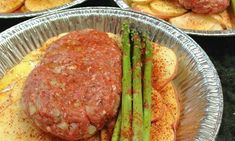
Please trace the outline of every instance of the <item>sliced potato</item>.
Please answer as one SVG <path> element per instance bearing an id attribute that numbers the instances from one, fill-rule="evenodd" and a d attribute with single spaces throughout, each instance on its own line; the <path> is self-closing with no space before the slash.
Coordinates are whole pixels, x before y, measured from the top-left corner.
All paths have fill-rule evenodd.
<path id="1" fill-rule="evenodd" d="M 24 1 L 25 0 L 0 0 L 0 13 L 8 13 L 13 12 L 15 11 L 23 5 Z"/>
<path id="2" fill-rule="evenodd" d="M 173 126 L 165 126 L 164 123 L 160 122 L 155 122 L 157 123 L 152 123 L 150 139 L 150 141 L 175 141 L 176 136 L 173 128 L 171 127 Z"/>
<path id="3" fill-rule="evenodd" d="M 150 3 L 150 7 L 153 11 L 157 17 L 164 19 L 168 19 L 174 17 L 179 16 L 185 13 L 186 11 L 187 13 L 187 10 L 180 6 L 175 4 L 173 1 L 169 0 L 156 0 Z"/>
<path id="4" fill-rule="evenodd" d="M 111 33 L 107 33 L 109 37 L 113 39 L 118 45 L 120 48 L 122 47 L 121 36 L 116 35 L 116 34 Z"/>
<path id="5" fill-rule="evenodd" d="M 25 6 L 24 4 L 20 9 L 20 12 L 29 12 L 29 11 Z"/>
<path id="6" fill-rule="evenodd" d="M 153 82 L 153 86 L 156 90 L 160 90 L 169 82 L 176 76 L 177 68 L 177 58 L 174 52 L 170 49 L 169 48 L 160 46 L 156 44 L 154 44 L 153 47 L 154 47 L 153 58 L 153 78 L 152 76 Z"/>
<path id="7" fill-rule="evenodd" d="M 6 101 L 11 101 L 8 105 L 8 107 L 3 110 L 0 111 L 0 137 L 1 139 L 5 139 L 5 141 L 16 141 L 20 140 L 25 141 L 60 141 L 60 140 L 53 137 L 34 127 L 33 123 L 32 122 L 26 115 L 23 110 L 23 108 L 21 104 L 21 100 L 23 85 L 25 81 L 26 77 L 19 80 L 16 84 L 12 91 L 9 91 L 11 96 L 9 98 L 9 94 L 5 93 L 6 94 L 1 94 L 1 98 L 0 102 L 5 100 L 2 100 L 7 98 L 10 99 Z M 1 108 L 5 104 L 0 104 Z"/>
<path id="8" fill-rule="evenodd" d="M 230 17 L 227 10 L 224 11 L 218 14 L 216 14 L 210 15 L 219 22 L 224 29 L 232 29 L 232 25 Z"/>
<path id="9" fill-rule="evenodd" d="M 130 0 L 134 3 L 143 4 L 147 4 L 151 2 L 152 1 L 154 0 Z"/>
<path id="10" fill-rule="evenodd" d="M 231 19 L 232 25 L 232 29 L 235 29 L 235 17 L 232 17 Z"/>
<path id="11" fill-rule="evenodd" d="M 52 8 L 56 7 L 61 6 L 70 2 L 72 1 L 70 0 L 25 0 L 25 5 L 28 10 L 33 11 L 39 11 Z"/>
<path id="12" fill-rule="evenodd" d="M 155 14 L 150 8 L 149 5 L 134 3 L 132 3 L 131 7 L 135 10 L 148 14 L 150 14 L 152 16 L 156 16 L 156 12 Z"/>
<path id="13" fill-rule="evenodd" d="M 49 45 L 68 33 L 64 33 L 57 36 L 48 39 L 41 47 L 27 55 L 23 59 L 20 63 L 11 70 L 7 72 L 5 76 L 0 80 L 0 135 L 0 139 L 5 139 L 4 141 L 43 141 L 62 141 L 62 140 L 46 133 L 39 129 L 34 126 L 30 118 L 24 113 L 21 101 L 23 87 L 27 76 L 32 70 L 39 62 L 44 54 Z M 100 132 L 98 134 L 88 139 L 80 140 L 83 141 L 100 141 Z M 108 35 L 115 40 L 119 40 L 119 38 L 115 37 L 113 33 Z M 112 126 L 111 122 L 108 127 Z"/>
<path id="14" fill-rule="evenodd" d="M 185 29 L 200 30 L 223 30 L 223 28 L 218 20 L 215 19 L 209 15 L 200 14 L 192 13 L 194 12 L 189 12 L 181 16 L 173 18 L 172 18 L 168 21 L 173 25 L 177 27 Z"/>
<path id="15" fill-rule="evenodd" d="M 231 21 L 232 29 L 235 29 L 235 12 L 234 14 L 233 10 L 231 6 L 227 11 L 229 15 Z"/>
<path id="16" fill-rule="evenodd" d="M 68 33 L 64 33 L 60 34 L 57 36 L 52 37 L 46 40 L 43 44 L 41 48 L 39 48 L 40 52 L 44 54 L 44 53 L 49 46 L 51 44 L 60 38 L 66 35 Z"/>
<path id="17" fill-rule="evenodd" d="M 161 119 L 157 121 L 152 123 L 151 126 L 150 137 L 150 141 L 174 141 L 175 139 L 175 134 L 173 126 L 174 122 L 174 119 L 170 112 L 167 109 L 166 111 Z"/>
<path id="18" fill-rule="evenodd" d="M 107 129 L 105 128 L 103 129 L 102 129 L 100 134 L 101 136 L 101 141 L 110 141 L 111 138 L 110 137 Z"/>
<path id="19" fill-rule="evenodd" d="M 163 100 L 162 100 L 163 102 L 166 106 L 168 111 L 173 115 L 174 121 L 174 127 L 176 128 L 177 125 L 180 117 L 180 107 L 178 99 L 177 93 L 172 82 L 169 82 L 160 92 L 160 94 Z"/>
<path id="20" fill-rule="evenodd" d="M 160 120 L 163 116 L 165 111 L 167 110 L 166 105 L 165 105 L 160 93 L 155 90 L 153 90 L 152 97 L 151 111 L 152 111 L 151 117 L 151 121 L 154 122 Z"/>
<path id="21" fill-rule="evenodd" d="M 100 139 L 100 133 L 98 133 L 93 136 L 87 139 L 79 140 L 80 141 L 104 141 Z"/>
<path id="22" fill-rule="evenodd" d="M 32 70 L 39 62 L 44 54 L 46 48 L 53 42 L 65 34 L 60 34 L 60 35 L 49 39 L 44 43 L 43 47 L 36 50 L 25 56 L 21 62 L 11 70 L 7 72 L 5 76 L 0 80 L 0 135 L 0 139 L 8 137 L 6 141 L 16 141 L 20 140 L 25 141 L 63 141 L 52 136 L 45 133 L 37 128 L 34 127 L 33 123 L 24 112 L 21 104 L 21 100 L 22 95 L 23 85 L 28 75 Z"/>
<path id="23" fill-rule="evenodd" d="M 24 112 L 21 103 L 22 92 L 24 84 L 26 78 L 30 72 L 36 65 L 39 61 L 42 56 L 42 51 L 41 53 L 37 50 L 25 56 L 23 60 L 20 63 L 20 64 L 13 68 L 11 71 L 7 72 L 5 76 L 1 79 L 0 80 L 0 113 L 0 138 L 2 139 L 6 139 L 6 141 L 16 141 L 20 140 L 25 141 L 62 141 L 45 133 L 44 132 L 34 127 L 33 123 L 32 122 Z M 8 86 L 13 86 L 9 89 L 6 89 L 10 87 Z"/>

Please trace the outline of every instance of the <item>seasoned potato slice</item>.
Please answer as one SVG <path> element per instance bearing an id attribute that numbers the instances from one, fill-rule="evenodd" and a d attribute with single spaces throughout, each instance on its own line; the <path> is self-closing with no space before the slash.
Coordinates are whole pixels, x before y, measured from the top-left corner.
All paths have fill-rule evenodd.
<path id="1" fill-rule="evenodd" d="M 142 4 L 144 5 L 136 3 L 132 3 L 131 7 L 135 10 L 148 14 L 150 14 L 152 16 L 156 16 L 156 13 L 153 12 L 148 5 L 146 5 Z"/>
<path id="2" fill-rule="evenodd" d="M 98 132 L 97 134 L 87 139 L 79 140 L 80 141 L 106 141 L 101 139 L 100 138 L 100 133 Z M 109 141 L 108 139 L 107 141 Z M 61 141 L 62 141 L 62 140 L 61 139 Z"/>
<path id="3" fill-rule="evenodd" d="M 59 35 L 48 39 L 41 47 L 27 55 L 23 59 L 20 63 L 11 70 L 7 72 L 5 76 L 0 80 L 0 135 L 0 139 L 7 139 L 3 141 L 59 141 L 63 141 L 63 140 L 46 133 L 39 129 L 34 126 L 31 120 L 24 112 L 23 107 L 21 101 L 22 96 L 22 92 L 24 85 L 26 79 L 28 75 L 32 70 L 40 61 L 45 52 L 49 45 L 68 33 L 63 33 Z M 100 141 L 100 132 L 98 134 L 88 139 L 80 140 L 83 141 Z M 117 35 L 109 33 L 108 35 L 115 40 L 119 42 L 120 38 Z M 111 122 L 108 127 L 112 126 Z M 106 131 L 108 131 L 109 127 Z"/>
<path id="4" fill-rule="evenodd" d="M 52 141 L 50 140 L 56 141 L 60 141 L 53 137 L 34 127 L 32 122 L 26 115 L 23 110 L 23 108 L 21 104 L 21 100 L 23 85 L 25 81 L 26 77 L 22 78 L 18 81 L 17 82 L 13 88 L 12 91 L 9 91 L 10 94 L 6 93 L 0 93 L 1 102 L 4 101 L 6 102 L 0 105 L 1 109 L 0 114 L 0 138 L 2 139 L 6 139 L 6 141 L 16 141 L 20 140 L 25 141 Z M 2 107 L 6 104 L 5 103 L 7 103 L 7 107 Z M 9 73 L 6 75 L 10 75 Z"/>
<path id="5" fill-rule="evenodd" d="M 173 115 L 174 121 L 174 127 L 176 128 L 177 125 L 180 117 L 180 107 L 178 99 L 177 93 L 172 82 L 170 82 L 159 92 L 163 100 L 162 100 L 163 102 L 166 106 L 168 111 Z"/>
<path id="6" fill-rule="evenodd" d="M 169 21 L 171 24 L 177 27 L 185 29 L 200 30 L 223 30 L 223 28 L 218 21 L 209 15 L 198 14 L 191 12 L 188 13 L 178 17 L 172 18 Z"/>
<path id="7" fill-rule="evenodd" d="M 235 29 L 235 17 L 232 17 L 231 19 L 232 25 L 232 29 Z"/>
<path id="8" fill-rule="evenodd" d="M 159 120 L 163 117 L 164 113 L 165 112 L 167 107 L 166 106 L 164 103 L 163 99 L 160 93 L 155 90 L 153 90 L 152 97 L 151 110 L 152 112 L 151 117 L 151 121 L 154 122 Z"/>
<path id="9" fill-rule="evenodd" d="M 28 10 L 33 11 L 39 11 L 52 8 L 64 5 L 65 4 L 71 2 L 71 0 L 25 0 L 25 5 Z"/>
<path id="10" fill-rule="evenodd" d="M 165 123 L 161 121 L 161 122 L 152 123 L 151 131 L 149 132 L 151 132 L 150 135 L 150 141 L 175 141 L 175 137 L 176 138 L 175 136 L 174 129 L 173 130 L 172 126 L 167 126 L 163 124 Z"/>
<path id="11" fill-rule="evenodd" d="M 153 47 L 154 47 L 153 58 L 153 78 L 152 76 L 153 82 L 153 86 L 156 90 L 160 90 L 169 82 L 175 77 L 177 70 L 177 58 L 174 52 L 170 49 L 169 48 L 160 46 L 156 44 L 154 44 Z"/>
<path id="12" fill-rule="evenodd" d="M 24 0 L 0 0 L 0 13 L 8 13 L 13 12 L 22 6 L 24 2 Z"/>
<path id="13" fill-rule="evenodd" d="M 150 7 L 154 12 L 157 17 L 164 19 L 168 19 L 174 17 L 179 16 L 185 13 L 186 11 L 187 13 L 187 10 L 180 6 L 175 4 L 173 1 L 169 0 L 156 0 L 150 3 Z"/>
<path id="14" fill-rule="evenodd" d="M 227 10 L 224 11 L 218 14 L 216 14 L 210 15 L 219 22 L 224 29 L 232 29 L 232 25 L 230 17 Z"/>
<path id="15" fill-rule="evenodd" d="M 7 137 L 7 140 L 12 141 L 22 140 L 23 141 L 62 141 L 53 137 L 34 127 L 32 122 L 26 115 L 23 110 L 21 103 L 21 99 L 22 95 L 23 85 L 28 75 L 37 64 L 39 63 L 40 59 L 44 54 L 45 49 L 54 41 L 65 34 L 61 34 L 61 35 L 51 38 L 44 43 L 43 47 L 36 50 L 25 56 L 21 63 L 8 72 L 0 81 L 0 137 L 2 139 Z"/>
<path id="16" fill-rule="evenodd" d="M 157 110 L 162 110 L 162 108 L 164 108 L 164 112 L 161 113 L 161 117 L 154 121 L 152 121 L 151 128 L 151 136 L 150 141 L 174 141 L 175 139 L 175 133 L 177 125 L 179 120 L 180 114 L 180 109 L 179 102 L 177 97 L 177 93 L 172 82 L 169 82 L 159 93 L 155 91 L 154 92 L 152 96 L 152 101 L 152 103 L 156 105 L 160 103 L 159 102 L 161 103 Z M 154 97 L 161 97 L 161 101 L 154 99 L 153 98 Z M 154 115 L 156 110 L 151 110 L 153 111 L 152 115 L 153 113 Z"/>
<path id="17" fill-rule="evenodd" d="M 166 111 L 161 119 L 157 121 L 152 123 L 151 126 L 150 137 L 150 141 L 174 141 L 175 139 L 175 134 L 173 126 L 174 122 L 174 119 L 170 111 L 166 110 Z"/>
<path id="18" fill-rule="evenodd" d="M 29 11 L 25 6 L 24 4 L 20 9 L 20 12 L 29 12 Z"/>
<path id="19" fill-rule="evenodd" d="M 147 4 L 151 2 L 152 1 L 154 0 L 130 0 L 134 3 L 143 4 Z"/>
<path id="20" fill-rule="evenodd" d="M 107 129 L 105 128 L 103 129 L 102 129 L 100 134 L 101 136 L 101 141 L 110 141 L 110 137 Z"/>

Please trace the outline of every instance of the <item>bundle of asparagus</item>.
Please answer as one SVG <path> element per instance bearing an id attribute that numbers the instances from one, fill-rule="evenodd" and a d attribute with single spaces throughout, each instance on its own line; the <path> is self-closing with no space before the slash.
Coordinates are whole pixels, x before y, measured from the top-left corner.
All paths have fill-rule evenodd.
<path id="1" fill-rule="evenodd" d="M 149 141 L 150 134 L 151 120 L 151 100 L 152 86 L 151 82 L 152 74 L 152 48 L 151 43 L 145 35 L 141 41 L 141 37 L 138 32 L 134 30 L 130 30 L 129 26 L 125 23 L 122 27 L 123 34 L 122 32 L 123 66 L 122 93 L 122 100 L 121 109 L 118 116 L 112 137 L 112 141 L 132 141 L 130 140 L 139 141 Z M 142 49 L 145 49 L 145 55 L 140 54 Z M 144 56 L 144 61 L 142 62 L 141 56 Z M 143 74 L 144 74 L 142 79 L 142 70 L 144 71 Z M 132 57 L 131 54 L 131 48 L 132 50 Z"/>

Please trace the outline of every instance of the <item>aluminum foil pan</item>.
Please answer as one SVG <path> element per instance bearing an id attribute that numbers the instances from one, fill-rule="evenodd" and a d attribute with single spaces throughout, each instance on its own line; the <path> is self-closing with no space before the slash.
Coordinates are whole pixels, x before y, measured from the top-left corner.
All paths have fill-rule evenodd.
<path id="1" fill-rule="evenodd" d="M 65 32 L 87 28 L 94 28 L 102 31 L 120 34 L 121 24 L 125 21 L 129 21 L 141 31 L 147 31 L 150 37 L 153 41 L 173 49 L 178 58 L 179 69 L 178 74 L 174 82 L 177 88 L 182 109 L 181 113 L 179 126 L 177 132 L 177 141 L 211 141 L 215 139 L 220 126 L 223 108 L 223 101 L 222 90 L 219 78 L 215 69 L 212 63 L 206 54 L 199 45 L 188 36 L 176 28 L 171 26 L 167 23 L 143 14 L 117 8 L 91 7 L 58 11 L 56 14 L 44 15 L 24 22 L 10 28 L 0 34 L 0 78 L 5 74 L 5 72 L 21 61 L 22 58 L 29 52 L 38 48 L 49 38 Z"/>
<path id="2" fill-rule="evenodd" d="M 223 37 L 230 36 L 235 36 L 235 30 L 230 30 L 214 31 L 204 31 L 196 30 L 180 29 L 182 30 L 186 33 L 190 35 L 205 36 L 225 36 Z M 114 0 L 119 7 L 123 9 L 127 9 L 132 10 L 130 6 L 124 1 L 126 0 Z"/>
<path id="3" fill-rule="evenodd" d="M 0 13 L 0 19 L 3 19 L 18 18 L 33 17 L 38 16 L 43 14 L 47 14 L 49 12 L 55 12 L 55 11 L 69 8 L 82 3 L 88 0 L 73 0 L 72 2 L 59 7 L 54 8 L 41 11 L 36 12 L 32 12 L 18 13 Z"/>

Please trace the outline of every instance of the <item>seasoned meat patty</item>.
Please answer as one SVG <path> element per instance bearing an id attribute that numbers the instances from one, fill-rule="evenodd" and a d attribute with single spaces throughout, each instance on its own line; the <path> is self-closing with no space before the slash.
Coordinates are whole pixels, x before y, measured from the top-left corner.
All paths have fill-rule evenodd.
<path id="1" fill-rule="evenodd" d="M 87 138 L 95 134 L 98 130 L 102 129 L 104 125 L 112 120 L 116 115 L 120 100 L 121 86 L 121 51 L 117 43 L 105 33 L 94 30 L 84 30 L 69 33 L 51 44 L 47 50 L 46 53 L 39 66 L 34 69 L 27 78 L 23 92 L 23 96 L 22 100 L 26 113 L 34 122 L 36 126 L 47 132 L 68 140 L 75 140 Z"/>
<path id="2" fill-rule="evenodd" d="M 186 9 L 190 9 L 194 12 L 197 13 L 206 14 L 210 14 L 222 12 L 224 10 L 229 6 L 230 0 L 179 0 L 180 4 L 182 4 Z"/>

